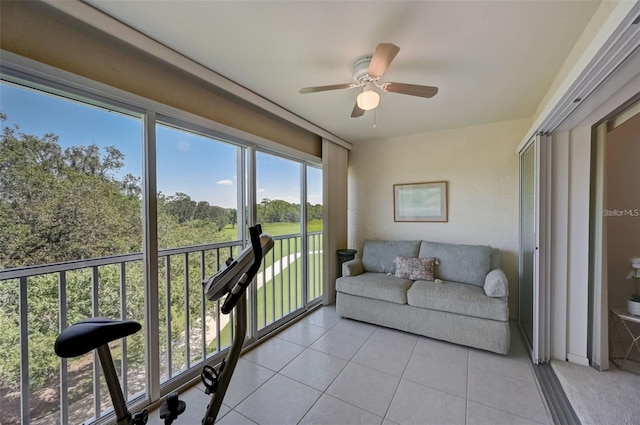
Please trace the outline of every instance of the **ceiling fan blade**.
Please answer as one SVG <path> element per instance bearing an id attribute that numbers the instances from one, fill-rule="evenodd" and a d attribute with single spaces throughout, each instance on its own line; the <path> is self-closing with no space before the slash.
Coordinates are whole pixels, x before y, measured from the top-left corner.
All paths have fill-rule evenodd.
<path id="1" fill-rule="evenodd" d="M 354 118 L 360 117 L 364 115 L 365 111 L 358 107 L 357 101 L 354 106 L 353 110 L 351 114 L 351 117 Z"/>
<path id="2" fill-rule="evenodd" d="M 381 77 L 386 71 L 389 65 L 400 50 L 398 46 L 390 43 L 381 43 L 378 44 L 370 62 L 368 70 L 368 74 L 374 77 Z"/>
<path id="3" fill-rule="evenodd" d="M 347 83 L 345 84 L 339 84 L 322 86 L 312 87 L 306 87 L 299 90 L 299 93 L 305 94 L 308 93 L 320 92 L 325 91 L 343 89 L 347 89 L 359 86 L 353 83 Z"/>
<path id="4" fill-rule="evenodd" d="M 380 89 L 386 92 L 390 92 L 421 97 L 430 98 L 434 96 L 438 93 L 438 87 L 417 85 L 411 84 L 390 82 L 380 85 Z"/>

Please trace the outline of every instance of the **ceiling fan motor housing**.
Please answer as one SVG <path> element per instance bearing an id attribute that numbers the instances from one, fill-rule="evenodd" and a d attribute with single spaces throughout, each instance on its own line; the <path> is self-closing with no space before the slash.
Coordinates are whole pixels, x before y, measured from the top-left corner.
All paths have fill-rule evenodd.
<path id="1" fill-rule="evenodd" d="M 360 84 L 364 84 L 367 82 L 374 81 L 374 79 L 368 74 L 368 70 L 370 63 L 372 59 L 372 56 L 366 56 L 359 59 L 354 63 L 353 68 L 353 77 L 356 82 Z"/>

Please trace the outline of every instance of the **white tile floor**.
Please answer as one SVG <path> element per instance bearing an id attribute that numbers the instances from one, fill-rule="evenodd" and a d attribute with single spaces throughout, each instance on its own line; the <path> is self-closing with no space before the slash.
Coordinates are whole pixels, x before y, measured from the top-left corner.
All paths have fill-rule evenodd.
<path id="1" fill-rule="evenodd" d="M 507 357 L 338 317 L 332 306 L 322 308 L 245 354 L 239 361 L 219 415 L 218 424 L 279 424 L 376 424 L 380 425 L 429 424 L 552 424 L 519 335 L 513 326 L 511 351 Z M 187 403 L 187 411 L 174 423 L 199 425 L 209 399 L 200 383 L 181 396 Z M 151 412 L 149 424 L 162 424 L 157 412 Z"/>

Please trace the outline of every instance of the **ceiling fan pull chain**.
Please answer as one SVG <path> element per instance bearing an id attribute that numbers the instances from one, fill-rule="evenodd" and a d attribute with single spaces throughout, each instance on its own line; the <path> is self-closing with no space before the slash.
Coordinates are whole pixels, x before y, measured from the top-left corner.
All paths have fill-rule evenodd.
<path id="1" fill-rule="evenodd" d="M 377 109 L 378 108 L 374 109 L 374 119 L 373 128 L 376 128 L 377 114 Z"/>

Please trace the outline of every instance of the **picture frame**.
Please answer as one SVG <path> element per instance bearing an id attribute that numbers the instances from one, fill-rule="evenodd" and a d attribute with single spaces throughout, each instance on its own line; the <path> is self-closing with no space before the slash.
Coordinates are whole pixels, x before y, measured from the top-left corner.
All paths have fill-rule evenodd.
<path id="1" fill-rule="evenodd" d="M 429 182 L 398 184 L 393 184 L 394 196 L 394 222 L 448 222 L 448 189 L 447 181 L 437 181 L 435 182 Z"/>

